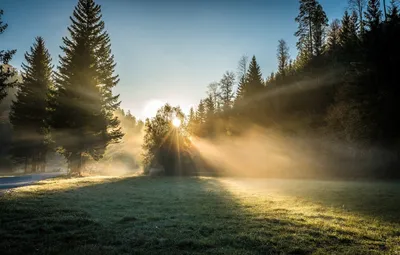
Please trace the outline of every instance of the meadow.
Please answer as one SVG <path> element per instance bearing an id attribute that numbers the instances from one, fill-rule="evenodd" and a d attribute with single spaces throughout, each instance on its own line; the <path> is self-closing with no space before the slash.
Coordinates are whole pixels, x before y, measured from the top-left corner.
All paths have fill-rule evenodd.
<path id="1" fill-rule="evenodd" d="M 155 178 L 134 176 L 130 177 L 103 177 L 59 178 L 42 181 L 32 186 L 18 188 L 0 195 L 0 255 L 12 254 L 400 254 L 400 182 L 360 182 L 223 178 L 196 177 L 190 178 Z"/>

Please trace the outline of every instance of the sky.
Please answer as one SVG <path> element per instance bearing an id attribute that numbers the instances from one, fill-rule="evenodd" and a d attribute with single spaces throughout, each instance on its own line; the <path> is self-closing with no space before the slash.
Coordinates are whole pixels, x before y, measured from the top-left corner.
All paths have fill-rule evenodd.
<path id="1" fill-rule="evenodd" d="M 273 71 L 277 70 L 276 50 L 279 39 L 285 39 L 289 44 L 291 57 L 296 58 L 296 40 L 294 36 L 297 26 L 294 20 L 298 13 L 298 0 L 96 0 L 102 7 L 103 18 L 112 43 L 112 49 L 117 64 L 116 71 L 121 80 L 113 92 L 120 95 L 122 109 L 131 111 L 133 115 L 143 119 L 154 113 L 159 104 L 168 102 L 173 105 L 180 105 L 186 113 L 191 106 L 196 106 L 200 100 L 206 96 L 207 84 L 220 80 L 224 72 L 229 70 L 236 72 L 239 59 L 244 55 L 251 56 L 255 55 L 265 78 Z M 69 18 L 78 0 L 0 0 L 0 9 L 4 10 L 3 20 L 9 24 L 7 31 L 0 36 L 0 49 L 17 49 L 17 53 L 11 63 L 15 67 L 19 68 L 24 61 L 24 53 L 29 50 L 36 36 L 43 36 L 56 67 L 58 63 L 58 57 L 61 53 L 62 37 L 68 35 L 67 28 L 70 24 Z M 341 17 L 347 6 L 347 0 L 319 0 L 330 20 Z"/>

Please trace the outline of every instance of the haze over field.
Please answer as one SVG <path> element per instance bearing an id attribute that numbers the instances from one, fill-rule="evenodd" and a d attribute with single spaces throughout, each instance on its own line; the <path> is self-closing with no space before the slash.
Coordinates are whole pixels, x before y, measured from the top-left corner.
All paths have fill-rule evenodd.
<path id="1" fill-rule="evenodd" d="M 230 254 L 400 254 L 400 114 L 400 88 L 398 70 L 400 55 L 400 6 L 398 1 L 370 0 L 229 1 L 225 0 L 184 1 L 66 0 L 17 0 L 0 2 L 0 254 Z"/>

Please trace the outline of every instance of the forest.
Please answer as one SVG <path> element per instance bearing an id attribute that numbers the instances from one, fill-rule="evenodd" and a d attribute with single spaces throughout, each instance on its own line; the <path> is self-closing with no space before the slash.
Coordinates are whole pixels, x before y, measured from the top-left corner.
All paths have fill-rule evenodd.
<path id="1" fill-rule="evenodd" d="M 397 62 L 400 58 L 400 22 L 399 3 L 394 0 L 389 2 L 376 0 L 351 0 L 341 19 L 329 20 L 322 5 L 316 0 L 300 0 L 298 16 L 292 18 L 298 25 L 298 30 L 293 32 L 297 38 L 297 56 L 290 56 L 288 46 L 284 38 L 277 42 L 276 57 L 279 63 L 275 71 L 268 75 L 262 74 L 256 56 L 238 56 L 238 68 L 222 74 L 220 80 L 204 86 L 208 94 L 186 115 L 179 106 L 165 104 L 154 117 L 141 121 L 120 107 L 119 95 L 113 94 L 113 88 L 118 85 L 119 77 L 115 72 L 116 62 L 111 50 L 111 39 L 105 29 L 100 6 L 93 0 L 80 0 L 72 14 L 67 36 L 63 37 L 62 53 L 55 68 L 43 37 L 38 36 L 29 51 L 25 53 L 25 61 L 21 68 L 8 65 L 18 49 L 0 49 L 0 172 L 21 169 L 27 173 L 45 172 L 50 161 L 60 165 L 65 164 L 70 175 L 80 175 L 91 166 L 108 169 L 119 166 L 129 169 L 141 169 L 146 173 L 155 168 L 162 168 L 166 175 L 240 175 L 244 176 L 318 178 L 389 178 L 400 177 L 400 113 L 400 91 Z M 7 32 L 8 26 L 0 10 L 0 35 Z"/>

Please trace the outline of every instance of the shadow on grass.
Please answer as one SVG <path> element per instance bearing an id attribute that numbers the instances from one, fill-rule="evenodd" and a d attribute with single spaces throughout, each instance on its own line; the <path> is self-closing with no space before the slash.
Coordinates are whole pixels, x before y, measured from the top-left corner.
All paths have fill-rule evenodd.
<path id="1" fill-rule="evenodd" d="M 136 177 L 124 179 L 116 179 L 100 184 L 76 185 L 69 189 L 63 189 L 56 191 L 49 190 L 20 196 L 16 194 L 7 195 L 0 198 L 0 254 L 178 254 L 308 254 L 314 252 L 364 254 L 371 252 L 388 252 L 385 240 L 353 231 L 325 228 L 300 219 L 289 218 L 285 211 L 277 211 L 270 208 L 261 208 L 255 203 L 242 203 L 216 178 L 156 178 Z"/>

